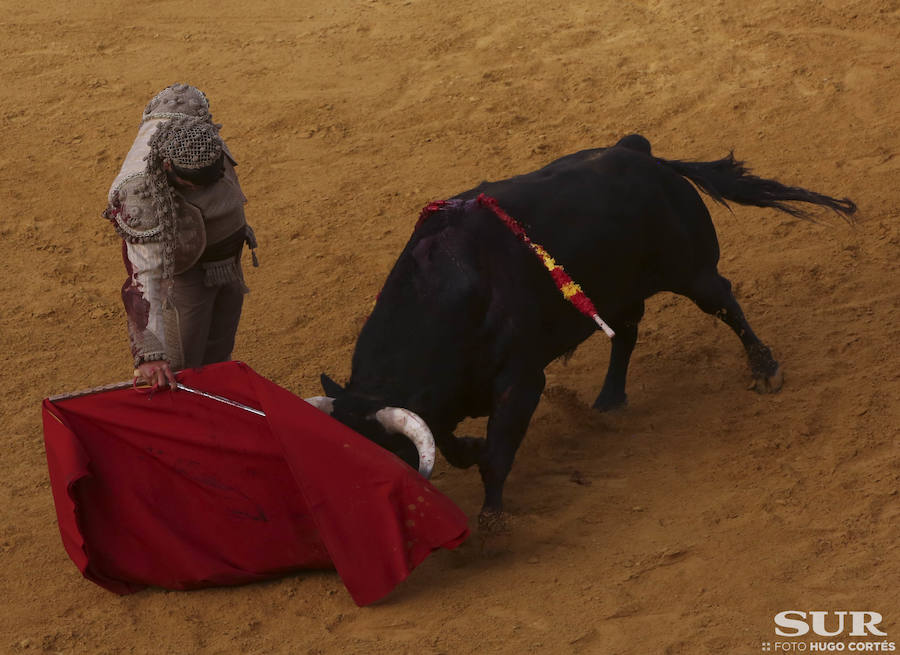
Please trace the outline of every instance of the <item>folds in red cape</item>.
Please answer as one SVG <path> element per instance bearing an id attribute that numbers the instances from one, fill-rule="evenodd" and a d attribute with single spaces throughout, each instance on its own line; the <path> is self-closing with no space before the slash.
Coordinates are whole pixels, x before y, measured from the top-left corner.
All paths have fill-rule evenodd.
<path id="1" fill-rule="evenodd" d="M 64 547 L 85 577 L 116 593 L 130 593 L 149 585 L 177 590 L 264 580 L 297 569 L 335 567 L 356 603 L 365 605 L 384 597 L 436 548 L 456 548 L 468 535 L 467 518 L 457 507 L 405 463 L 239 362 L 226 362 L 178 374 L 184 384 L 263 410 L 265 417 L 189 393 L 164 391 L 148 396 L 127 388 L 43 403 L 44 435 L 53 494 Z"/>

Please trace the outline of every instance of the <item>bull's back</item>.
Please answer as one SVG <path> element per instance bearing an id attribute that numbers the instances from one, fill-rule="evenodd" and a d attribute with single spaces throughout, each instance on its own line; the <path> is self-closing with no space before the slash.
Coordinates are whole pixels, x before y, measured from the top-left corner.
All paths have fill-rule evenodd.
<path id="1" fill-rule="evenodd" d="M 536 171 L 497 182 L 486 182 L 458 197 L 470 198 L 482 193 L 495 197 L 502 208 L 524 225 L 531 239 L 543 245 L 587 291 L 599 309 L 614 313 L 625 305 L 676 285 L 678 280 L 690 278 L 696 269 L 715 264 L 718 256 L 715 233 L 706 207 L 690 183 L 657 162 L 648 153 L 624 146 L 605 149 L 587 150 L 559 159 Z"/>
<path id="2" fill-rule="evenodd" d="M 689 182 L 660 166 L 647 154 L 625 148 L 576 152 L 534 172 L 497 182 L 487 182 L 458 196 L 452 208 L 431 214 L 412 236 L 397 261 L 358 340 L 354 357 L 351 384 L 355 391 L 376 393 L 387 401 L 448 423 L 487 410 L 494 376 L 520 358 L 540 366 L 570 350 L 593 332 L 595 325 L 565 301 L 541 261 L 489 210 L 472 201 L 481 193 L 494 197 L 502 209 L 523 225 L 531 240 L 543 246 L 592 299 L 601 316 L 614 316 L 658 291 L 669 287 L 718 254 L 708 244 L 716 238 L 705 206 Z"/>

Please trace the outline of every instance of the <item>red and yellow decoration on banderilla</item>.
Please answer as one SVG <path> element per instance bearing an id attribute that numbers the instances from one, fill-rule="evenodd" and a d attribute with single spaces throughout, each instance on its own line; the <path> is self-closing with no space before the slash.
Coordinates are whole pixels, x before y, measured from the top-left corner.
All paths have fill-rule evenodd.
<path id="1" fill-rule="evenodd" d="M 518 239 L 526 244 L 539 259 L 550 274 L 563 297 L 583 314 L 595 321 L 598 326 L 610 339 L 616 334 L 600 317 L 593 303 L 578 283 L 573 280 L 566 272 L 562 265 L 558 264 L 546 249 L 530 239 L 521 224 L 503 210 L 499 205 L 496 199 L 481 193 L 476 200 L 479 205 L 491 210 Z M 452 205 L 452 201 L 443 200 L 430 203 L 423 209 L 416 228 L 431 214 Z"/>

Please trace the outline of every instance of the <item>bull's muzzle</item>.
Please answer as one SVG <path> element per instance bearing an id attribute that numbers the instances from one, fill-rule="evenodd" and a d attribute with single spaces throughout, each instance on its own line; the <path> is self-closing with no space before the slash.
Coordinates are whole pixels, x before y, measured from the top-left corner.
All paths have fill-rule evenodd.
<path id="1" fill-rule="evenodd" d="M 430 478 L 435 463 L 436 451 L 433 435 L 423 419 L 408 409 L 394 407 L 386 407 L 379 410 L 368 418 L 376 420 L 388 433 L 402 434 L 411 440 L 416 448 L 419 456 L 418 472 L 425 478 Z M 315 396 L 304 400 L 321 411 L 331 415 L 334 409 L 334 399 L 326 396 Z"/>

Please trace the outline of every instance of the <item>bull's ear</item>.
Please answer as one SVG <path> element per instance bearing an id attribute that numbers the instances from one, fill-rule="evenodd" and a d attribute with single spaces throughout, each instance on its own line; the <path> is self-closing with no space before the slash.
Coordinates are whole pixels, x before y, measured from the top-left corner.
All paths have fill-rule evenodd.
<path id="1" fill-rule="evenodd" d="M 325 374 L 323 372 L 320 376 L 320 382 L 324 391 L 326 396 L 333 398 L 336 398 L 344 394 L 345 389 Z"/>

